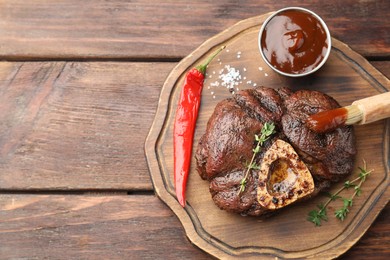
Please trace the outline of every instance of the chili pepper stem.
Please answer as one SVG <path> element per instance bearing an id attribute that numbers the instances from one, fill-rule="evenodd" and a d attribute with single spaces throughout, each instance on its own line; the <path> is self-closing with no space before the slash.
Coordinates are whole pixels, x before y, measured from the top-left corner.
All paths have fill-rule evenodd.
<path id="1" fill-rule="evenodd" d="M 197 66 L 196 69 L 201 73 L 204 75 L 206 73 L 206 69 L 208 65 L 213 59 L 216 56 L 227 46 L 223 46 L 220 48 L 212 55 L 205 61 L 206 62 L 202 64 Z"/>

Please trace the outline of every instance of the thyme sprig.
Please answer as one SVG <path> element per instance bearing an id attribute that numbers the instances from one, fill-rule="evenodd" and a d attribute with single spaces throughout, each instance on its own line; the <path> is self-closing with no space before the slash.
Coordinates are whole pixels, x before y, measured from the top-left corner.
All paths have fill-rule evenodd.
<path id="1" fill-rule="evenodd" d="M 312 222 L 317 226 L 321 226 L 321 221 L 328 221 L 327 212 L 327 208 L 330 203 L 338 199 L 342 199 L 343 203 L 343 207 L 334 212 L 335 217 L 342 221 L 346 218 L 349 212 L 349 208 L 353 206 L 353 200 L 356 196 L 360 196 L 362 191 L 361 188 L 362 185 L 365 181 L 367 177 L 373 170 L 367 171 L 366 163 L 367 162 L 363 161 L 363 168 L 359 167 L 360 173 L 359 171 L 359 176 L 355 179 L 351 181 L 345 181 L 342 187 L 333 194 L 330 193 L 328 194 L 329 198 L 324 204 L 317 205 L 318 210 L 313 210 L 309 212 L 308 221 Z M 343 191 L 350 188 L 354 188 L 354 194 L 349 198 L 342 197 L 338 195 Z M 358 182 L 358 184 L 354 183 Z"/>
<path id="2" fill-rule="evenodd" d="M 245 189 L 247 183 L 247 179 L 249 175 L 249 173 L 252 169 L 256 169 L 259 170 L 260 166 L 256 164 L 255 159 L 256 155 L 261 151 L 261 148 L 265 141 L 268 140 L 271 135 L 275 133 L 275 126 L 272 122 L 270 123 L 265 123 L 262 128 L 261 131 L 260 135 L 255 134 L 255 138 L 256 144 L 255 148 L 253 150 L 252 149 L 253 153 L 250 163 L 247 165 L 247 169 L 244 178 L 240 181 L 240 185 L 239 194 L 243 192 Z"/>

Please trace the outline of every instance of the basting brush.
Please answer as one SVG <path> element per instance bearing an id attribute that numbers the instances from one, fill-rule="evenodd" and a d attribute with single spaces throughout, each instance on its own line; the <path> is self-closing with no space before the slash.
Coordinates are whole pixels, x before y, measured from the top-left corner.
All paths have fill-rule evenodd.
<path id="1" fill-rule="evenodd" d="M 319 133 L 326 133 L 344 125 L 362 124 L 366 124 L 390 117 L 390 92 L 380 94 L 355 101 L 349 106 L 343 107 L 332 110 L 325 111 L 309 116 L 305 124 L 312 130 Z"/>

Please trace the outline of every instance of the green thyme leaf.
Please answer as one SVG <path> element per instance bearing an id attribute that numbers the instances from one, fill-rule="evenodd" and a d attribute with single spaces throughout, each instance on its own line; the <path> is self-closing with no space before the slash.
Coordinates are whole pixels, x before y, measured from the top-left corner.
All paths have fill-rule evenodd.
<path id="1" fill-rule="evenodd" d="M 360 196 L 362 191 L 360 187 L 359 186 L 355 186 L 355 189 L 354 187 L 356 194 L 356 196 Z"/>
<path id="2" fill-rule="evenodd" d="M 334 201 L 340 198 L 342 197 L 335 194 L 332 194 L 328 192 L 325 194 L 332 200 L 330 201 Z"/>
<path id="3" fill-rule="evenodd" d="M 321 218 L 319 216 L 318 211 L 314 210 L 310 211 L 309 214 L 308 221 L 309 221 L 313 223 L 317 226 L 321 226 Z"/>
<path id="4" fill-rule="evenodd" d="M 341 220 L 341 221 L 345 220 L 346 217 L 349 211 L 348 208 L 344 208 L 344 207 L 340 209 L 335 212 L 336 219 L 337 218 Z"/>
<path id="5" fill-rule="evenodd" d="M 275 133 L 275 124 L 266 122 L 263 126 L 261 130 L 260 135 L 255 134 L 254 136 L 255 138 L 256 144 L 255 148 L 252 149 L 253 153 L 252 158 L 249 164 L 248 163 L 246 167 L 247 169 L 244 178 L 242 179 L 240 183 L 239 194 L 241 194 L 244 190 L 245 192 L 246 181 L 248 177 L 249 173 L 251 169 L 259 170 L 260 166 L 257 165 L 255 161 L 254 161 L 257 154 L 261 151 L 261 147 L 265 141 L 269 139 L 271 135 Z"/>
<path id="6" fill-rule="evenodd" d="M 349 207 L 352 203 L 353 202 L 349 199 L 343 198 L 343 203 L 344 207 Z"/>
<path id="7" fill-rule="evenodd" d="M 348 182 L 347 180 L 344 184 L 344 186 L 346 189 L 356 186 L 355 184 L 351 183 L 352 182 L 348 180 Z"/>

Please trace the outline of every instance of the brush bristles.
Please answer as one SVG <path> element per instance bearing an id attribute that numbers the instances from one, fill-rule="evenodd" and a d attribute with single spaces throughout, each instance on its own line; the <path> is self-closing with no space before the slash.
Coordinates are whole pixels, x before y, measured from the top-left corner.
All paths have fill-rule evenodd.
<path id="1" fill-rule="evenodd" d="M 347 113 L 347 119 L 345 123 L 347 125 L 351 125 L 355 124 L 359 122 L 363 119 L 363 113 L 359 108 L 357 105 L 351 105 L 346 107 L 344 108 L 346 108 L 348 112 Z"/>

